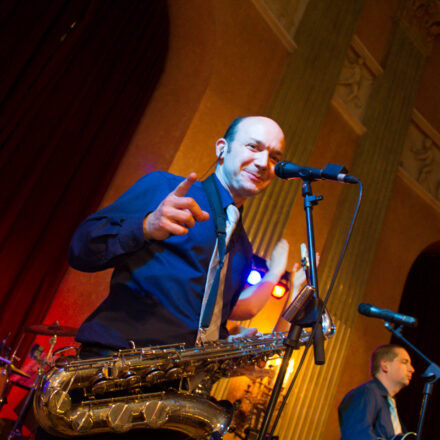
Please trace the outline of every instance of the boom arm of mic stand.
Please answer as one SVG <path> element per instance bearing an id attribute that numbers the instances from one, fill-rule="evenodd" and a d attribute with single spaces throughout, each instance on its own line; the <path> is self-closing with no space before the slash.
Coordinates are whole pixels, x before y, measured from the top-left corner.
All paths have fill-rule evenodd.
<path id="1" fill-rule="evenodd" d="M 425 381 L 424 391 L 417 432 L 416 440 L 421 440 L 426 410 L 430 398 L 432 394 L 434 384 L 440 377 L 440 367 L 428 358 L 401 334 L 402 326 L 396 329 L 389 321 L 385 321 L 384 325 L 389 331 L 413 350 L 418 355 L 430 365 L 421 376 Z"/>
<path id="2" fill-rule="evenodd" d="M 385 320 L 384 326 L 394 335 L 401 340 L 407 345 L 418 355 L 424 360 L 432 366 L 433 366 L 433 371 L 436 375 L 440 377 L 440 369 L 438 365 L 437 365 L 419 350 L 409 341 L 401 334 L 402 326 L 397 329 L 389 322 Z"/>

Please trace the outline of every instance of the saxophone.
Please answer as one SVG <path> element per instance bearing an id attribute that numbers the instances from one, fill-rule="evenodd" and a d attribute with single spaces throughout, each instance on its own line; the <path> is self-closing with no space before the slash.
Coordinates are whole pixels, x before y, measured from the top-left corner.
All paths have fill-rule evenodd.
<path id="1" fill-rule="evenodd" d="M 178 344 L 120 350 L 113 355 L 94 359 L 68 361 L 61 367 L 53 368 L 37 387 L 34 399 L 34 410 L 37 421 L 48 433 L 65 437 L 87 435 L 109 432 L 122 433 L 136 428 L 167 429 L 180 431 L 198 440 L 210 438 L 221 439 L 231 423 L 234 411 L 233 405 L 227 401 L 218 401 L 208 395 L 214 382 L 223 377 L 230 377 L 244 374 L 249 367 L 264 367 L 266 361 L 275 356 L 281 356 L 285 349 L 285 333 L 278 332 L 228 341 L 209 342 L 199 347 L 186 348 L 183 344 Z M 329 317 L 323 320 L 324 335 L 329 338 L 334 332 L 334 326 Z M 310 331 L 302 330 L 300 344 L 305 345 L 309 338 Z"/>

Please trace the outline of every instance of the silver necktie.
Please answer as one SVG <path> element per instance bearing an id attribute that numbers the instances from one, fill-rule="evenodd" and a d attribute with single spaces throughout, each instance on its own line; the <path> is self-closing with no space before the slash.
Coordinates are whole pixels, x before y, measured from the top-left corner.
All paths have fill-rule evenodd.
<path id="1" fill-rule="evenodd" d="M 199 345 L 204 342 L 216 340 L 218 339 L 222 316 L 223 300 L 223 293 L 226 273 L 227 271 L 229 255 L 226 254 L 222 270 L 220 276 L 219 286 L 213 314 L 210 325 L 207 329 L 202 329 L 199 321 L 199 329 L 197 337 L 196 344 Z M 218 251 L 218 241 L 216 243 L 209 266 L 205 288 L 205 293 L 202 304 L 201 315 L 202 317 L 207 299 L 207 292 L 209 292 L 215 276 L 219 262 Z M 226 235 L 226 247 L 228 243 L 239 219 L 240 213 L 238 209 L 235 205 L 232 204 L 227 206 Z"/>
<path id="2" fill-rule="evenodd" d="M 393 425 L 394 433 L 395 435 L 398 434 L 402 433 L 402 430 L 397 411 L 396 403 L 394 398 L 388 395 L 387 398 L 389 405 L 390 412 L 392 425 Z"/>

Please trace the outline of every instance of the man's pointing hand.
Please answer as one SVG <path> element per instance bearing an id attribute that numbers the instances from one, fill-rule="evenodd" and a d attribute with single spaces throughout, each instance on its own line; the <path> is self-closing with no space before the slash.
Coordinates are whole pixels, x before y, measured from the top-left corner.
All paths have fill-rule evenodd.
<path id="1" fill-rule="evenodd" d="M 144 220 L 143 225 L 144 236 L 146 240 L 163 240 L 167 238 L 171 235 L 185 235 L 188 231 L 188 229 L 194 226 L 196 221 L 205 221 L 209 218 L 209 214 L 201 209 L 192 197 L 186 197 L 186 194 L 192 185 L 197 179 L 196 173 L 191 173 L 188 177 L 175 188 L 160 204 L 154 211 L 148 214 Z"/>

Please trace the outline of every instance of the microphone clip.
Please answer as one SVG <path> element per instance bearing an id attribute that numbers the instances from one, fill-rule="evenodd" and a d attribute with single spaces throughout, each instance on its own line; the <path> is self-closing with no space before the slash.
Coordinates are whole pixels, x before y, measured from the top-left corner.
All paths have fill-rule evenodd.
<path id="1" fill-rule="evenodd" d="M 322 175 L 323 179 L 333 180 L 337 180 L 339 175 L 344 174 L 348 174 L 348 171 L 346 167 L 342 165 L 334 164 L 327 164 L 323 170 Z"/>

